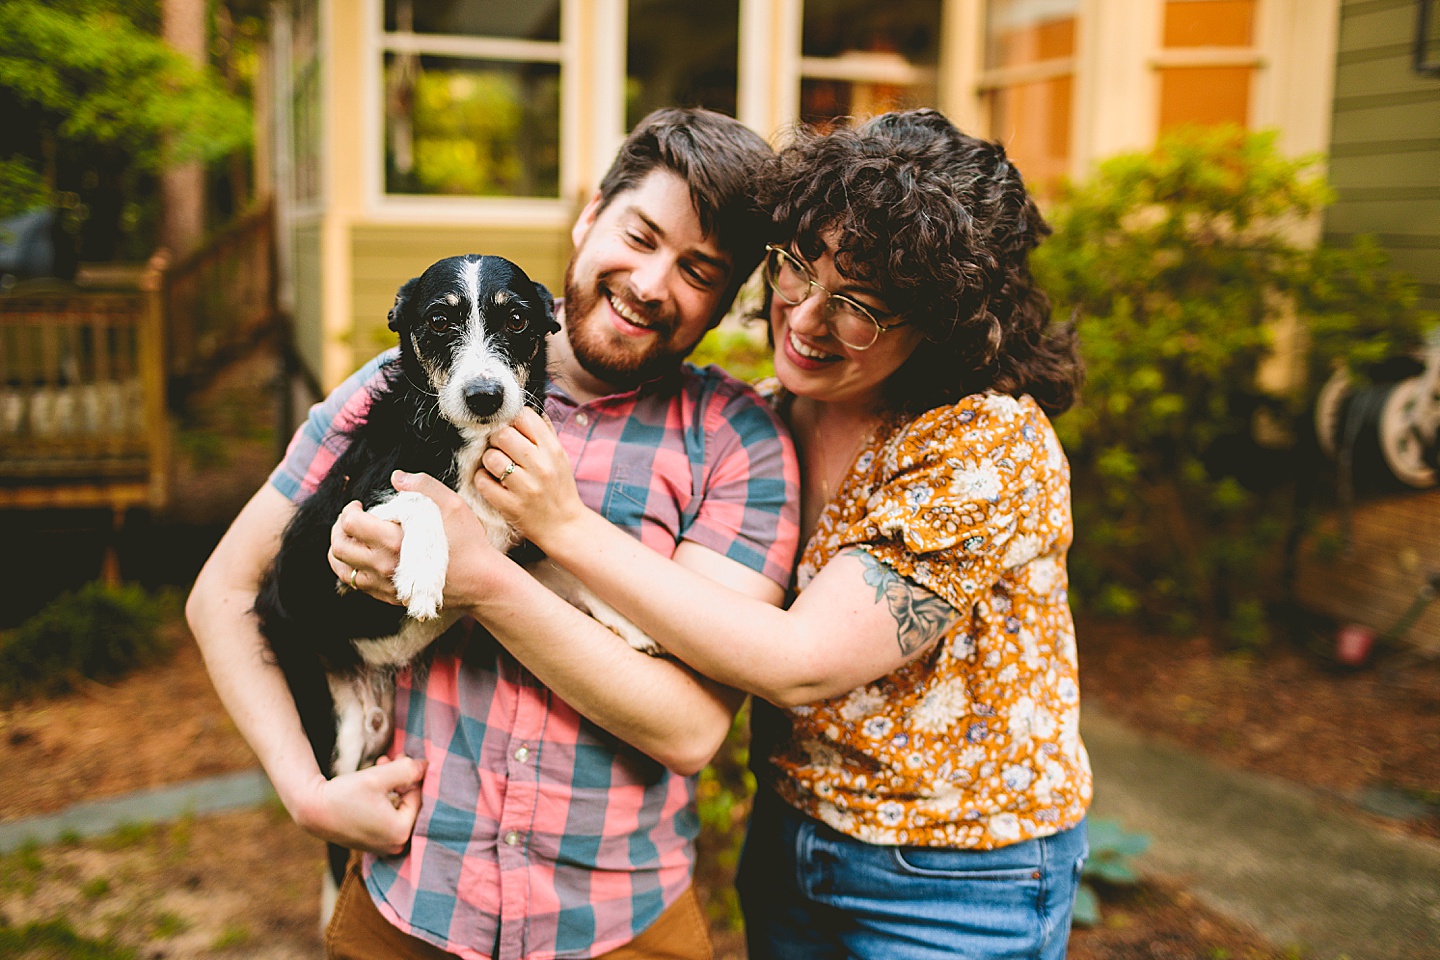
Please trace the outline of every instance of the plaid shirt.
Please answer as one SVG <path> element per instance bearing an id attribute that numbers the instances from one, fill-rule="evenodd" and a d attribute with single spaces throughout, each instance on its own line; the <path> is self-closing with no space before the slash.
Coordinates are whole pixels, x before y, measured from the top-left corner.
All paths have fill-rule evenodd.
<path id="1" fill-rule="evenodd" d="M 645 930 L 689 886 L 698 822 L 694 809 L 694 779 L 676 775 L 580 716 L 486 634 L 466 619 L 437 643 L 435 660 L 424 676 L 399 678 L 394 753 L 429 759 L 422 806 L 409 850 L 398 858 L 365 857 L 367 885 L 381 912 L 400 929 L 463 957 L 591 957 L 621 946 Z M 797 541 L 798 465 L 788 436 L 754 392 L 714 367 L 699 370 L 687 364 L 676 374 L 633 391 L 580 404 L 553 386 L 545 406 L 574 468 L 580 495 L 587 505 L 667 557 L 683 539 L 708 547 L 787 586 Z M 347 441 L 341 432 L 369 405 L 369 385 L 396 350 L 373 360 L 312 410 L 270 482 L 293 501 L 313 491 Z"/>

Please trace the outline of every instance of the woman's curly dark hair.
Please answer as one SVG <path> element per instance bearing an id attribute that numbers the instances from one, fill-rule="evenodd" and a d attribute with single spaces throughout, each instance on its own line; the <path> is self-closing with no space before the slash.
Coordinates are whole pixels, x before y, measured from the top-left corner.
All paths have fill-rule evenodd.
<path id="1" fill-rule="evenodd" d="M 1049 301 L 1033 284 L 1027 255 L 1049 231 L 1002 146 L 962 134 L 941 113 L 926 109 L 885 114 L 854 128 L 843 127 L 824 134 L 804 132 L 774 160 L 764 191 L 779 236 L 791 238 L 799 255 L 815 260 L 832 240 L 836 270 L 850 279 L 874 287 L 888 308 L 922 330 L 928 338 L 887 381 L 883 396 L 892 410 L 913 415 L 982 391 L 1031 395 L 1048 414 L 1058 414 L 1072 406 L 1081 377 L 1073 329 L 1051 326 Z"/>

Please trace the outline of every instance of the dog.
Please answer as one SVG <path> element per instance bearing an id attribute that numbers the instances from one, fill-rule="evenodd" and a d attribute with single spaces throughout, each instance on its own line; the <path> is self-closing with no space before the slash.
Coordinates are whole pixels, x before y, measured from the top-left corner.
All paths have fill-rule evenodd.
<path id="1" fill-rule="evenodd" d="M 262 580 L 254 607 L 261 631 L 289 685 L 318 764 L 333 776 L 370 766 L 388 749 L 393 733 L 394 677 L 457 620 L 460 613 L 442 608 L 449 550 L 438 506 L 423 494 L 395 492 L 390 480 L 393 470 L 429 473 L 456 490 L 482 521 L 492 546 L 507 552 L 521 540 L 517 533 L 477 492 L 472 481 L 489 437 L 528 407 L 541 413 L 546 385 L 546 337 L 557 330 L 551 294 L 510 261 L 494 256 L 467 255 L 440 260 L 400 287 L 387 321 L 400 340 L 399 357 L 387 366 L 363 418 L 348 429 L 348 444 L 311 496 L 300 503 L 284 532 L 277 554 Z M 332 526 L 344 506 L 355 499 L 376 516 L 400 522 L 404 535 L 393 583 L 404 608 L 382 602 L 337 579 L 327 560 Z M 528 566 L 542 582 L 647 653 L 658 654 L 661 648 L 550 560 Z"/>

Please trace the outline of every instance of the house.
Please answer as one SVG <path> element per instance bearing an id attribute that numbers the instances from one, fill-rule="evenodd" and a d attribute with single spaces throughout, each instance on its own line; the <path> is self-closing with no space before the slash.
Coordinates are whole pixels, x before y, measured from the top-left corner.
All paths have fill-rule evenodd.
<path id="1" fill-rule="evenodd" d="M 793 123 L 872 113 L 897 106 L 937 106 L 968 130 L 1004 141 L 1023 174 L 1039 189 L 1116 152 L 1148 146 L 1161 131 L 1178 124 L 1220 122 L 1277 128 L 1286 153 L 1324 152 L 1330 144 L 1340 0 L 526 0 L 281 0 L 274 9 L 267 91 L 269 172 L 277 193 L 283 265 L 282 302 L 294 317 L 297 352 L 322 388 L 333 386 L 390 339 L 384 320 L 397 286 L 436 258 L 459 252 L 502 252 L 558 291 L 569 250 L 569 228 L 629 127 L 654 106 L 700 104 L 734 115 L 763 135 L 778 140 Z M 1408 4 L 1346 1 L 1345 9 Z"/>

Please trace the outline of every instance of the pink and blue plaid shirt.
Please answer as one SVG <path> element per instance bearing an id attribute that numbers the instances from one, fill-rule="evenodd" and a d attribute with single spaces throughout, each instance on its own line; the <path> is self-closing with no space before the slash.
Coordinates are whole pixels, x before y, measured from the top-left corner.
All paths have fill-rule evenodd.
<path id="1" fill-rule="evenodd" d="M 466 619 L 439 641 L 429 671 L 399 678 L 394 753 L 429 759 L 422 804 L 409 850 L 399 857 L 365 857 L 365 881 L 379 909 L 398 929 L 466 958 L 592 957 L 621 946 L 645 930 L 690 884 L 698 822 L 694 808 L 694 778 L 681 777 L 587 721 L 474 624 Z M 798 537 L 798 464 L 788 435 L 754 391 L 713 367 L 701 370 L 687 364 L 673 375 L 630 392 L 579 404 L 553 386 L 545 406 L 574 468 L 580 495 L 587 505 L 667 557 L 686 539 L 716 551 L 787 586 Z M 361 369 L 312 411 L 269 481 L 294 501 L 313 491 L 346 443 L 344 431 L 366 408 L 381 365 L 398 356 L 392 349 Z"/>

